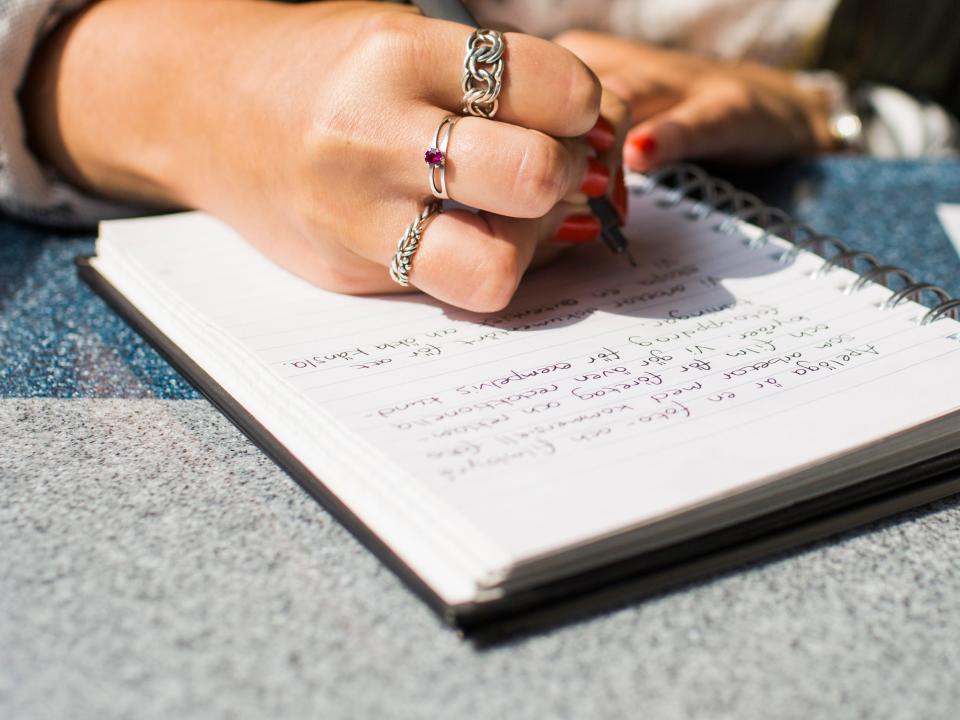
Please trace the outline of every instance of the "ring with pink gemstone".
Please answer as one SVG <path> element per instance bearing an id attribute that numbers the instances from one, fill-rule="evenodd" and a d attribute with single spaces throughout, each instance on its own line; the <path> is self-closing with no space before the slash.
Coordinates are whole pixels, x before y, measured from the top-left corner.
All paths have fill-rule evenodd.
<path id="1" fill-rule="evenodd" d="M 428 166 L 429 180 L 432 195 L 439 199 L 450 199 L 447 190 L 445 174 L 446 164 L 446 155 L 450 137 L 453 127 L 460 118 L 456 115 L 447 115 L 439 123 L 434 133 L 431 146 L 424 152 L 424 160 Z"/>

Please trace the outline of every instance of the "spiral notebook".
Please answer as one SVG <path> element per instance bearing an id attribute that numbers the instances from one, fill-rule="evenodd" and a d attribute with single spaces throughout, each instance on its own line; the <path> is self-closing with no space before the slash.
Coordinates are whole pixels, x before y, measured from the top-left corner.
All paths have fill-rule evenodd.
<path id="1" fill-rule="evenodd" d="M 197 212 L 103 223 L 93 258 L 79 260 L 82 275 L 215 403 L 450 622 L 464 629 L 516 626 L 659 590 L 960 490 L 956 472 L 960 442 L 960 326 L 956 300 L 894 267 L 806 228 L 691 166 L 632 180 L 628 234 L 639 267 L 631 268 L 600 246 L 577 249 L 555 265 L 527 275 L 510 307 L 487 316 L 458 310 L 421 295 L 352 297 L 322 291 L 277 267 L 214 218 Z"/>

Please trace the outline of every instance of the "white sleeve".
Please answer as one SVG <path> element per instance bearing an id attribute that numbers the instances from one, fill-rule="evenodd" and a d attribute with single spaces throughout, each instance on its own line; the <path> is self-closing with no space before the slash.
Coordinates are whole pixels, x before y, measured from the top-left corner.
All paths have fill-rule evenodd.
<path id="1" fill-rule="evenodd" d="M 865 150 L 871 155 L 882 158 L 955 158 L 960 156 L 960 121 L 942 106 L 932 101 L 914 97 L 900 89 L 890 86 L 875 84 L 866 84 L 854 94 L 854 101 L 863 120 Z"/>
<path id="2" fill-rule="evenodd" d="M 136 214 L 136 208 L 95 198 L 70 185 L 49 168 L 43 166 L 27 147 L 24 124 L 18 94 L 35 47 L 60 20 L 89 4 L 91 0 L 0 0 L 0 210 L 13 216 L 49 225 L 72 226 L 92 225 L 100 219 Z"/>

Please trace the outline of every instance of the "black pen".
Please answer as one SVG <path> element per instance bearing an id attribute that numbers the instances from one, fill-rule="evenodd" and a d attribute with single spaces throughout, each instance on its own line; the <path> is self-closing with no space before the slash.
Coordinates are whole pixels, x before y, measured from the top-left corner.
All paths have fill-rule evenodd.
<path id="1" fill-rule="evenodd" d="M 619 215 L 608 197 L 604 196 L 587 199 L 591 210 L 601 223 L 601 237 L 610 250 L 616 254 L 623 254 L 634 268 L 637 264 L 628 249 L 628 242 L 619 227 Z M 480 27 L 477 21 L 460 0 L 413 0 L 425 16 L 464 24 L 474 28 Z"/>

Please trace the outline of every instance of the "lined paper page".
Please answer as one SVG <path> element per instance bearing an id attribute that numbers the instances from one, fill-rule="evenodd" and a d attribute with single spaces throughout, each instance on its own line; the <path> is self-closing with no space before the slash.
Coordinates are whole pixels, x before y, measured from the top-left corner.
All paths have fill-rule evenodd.
<path id="1" fill-rule="evenodd" d="M 872 284 L 849 294 L 855 275 L 839 268 L 818 276 L 824 261 L 813 254 L 785 255 L 786 244 L 774 240 L 753 248 L 761 232 L 744 225 L 723 233 L 719 216 L 691 217 L 693 206 L 661 207 L 668 195 L 658 190 L 632 197 L 630 235 L 640 266 L 634 270 L 599 246 L 575 252 L 556 266 L 530 274 L 507 310 L 481 316 L 445 306 L 421 295 L 357 298 L 322 292 L 276 268 L 218 223 L 200 215 L 155 219 L 171 229 L 164 242 L 139 241 L 135 229 L 118 235 L 114 246 L 217 331 L 226 334 L 261 364 L 264 376 L 287 384 L 395 462 L 458 517 L 517 560 L 647 522 L 757 485 L 960 409 L 960 385 L 954 381 L 960 358 L 960 324 L 948 319 L 918 327 L 924 308 L 910 303 L 881 311 L 889 290 Z"/>

